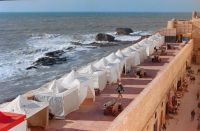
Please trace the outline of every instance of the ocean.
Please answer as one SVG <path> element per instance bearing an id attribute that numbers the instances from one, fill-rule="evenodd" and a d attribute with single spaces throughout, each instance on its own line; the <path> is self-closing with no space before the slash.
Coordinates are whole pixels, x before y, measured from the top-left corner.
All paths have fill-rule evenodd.
<path id="1" fill-rule="evenodd" d="M 168 20 L 173 18 L 182 19 L 190 19 L 191 15 L 190 13 L 85 13 L 80 13 L 75 13 L 0 13 L 0 103 L 6 100 L 13 98 L 30 90 L 38 88 L 42 85 L 67 73 L 72 69 L 80 67 L 88 63 L 99 59 L 120 48 L 125 48 L 128 44 L 123 44 L 110 47 L 106 47 L 90 48 L 90 43 L 95 42 L 95 35 L 98 33 L 107 33 L 115 36 L 117 40 L 128 41 L 136 40 L 140 38 L 140 36 L 147 34 L 151 34 L 160 28 L 165 27 Z M 67 61 L 61 64 L 57 64 L 52 66 L 42 66 L 37 69 L 26 70 L 34 61 L 43 56 L 47 52 L 66 49 L 73 47 L 73 49 L 66 51 L 64 55 L 67 57 Z M 125 27 L 132 28 L 134 32 L 131 36 L 119 36 L 115 35 L 115 29 L 119 27 Z M 73 45 L 74 41 L 82 44 L 80 45 Z"/>

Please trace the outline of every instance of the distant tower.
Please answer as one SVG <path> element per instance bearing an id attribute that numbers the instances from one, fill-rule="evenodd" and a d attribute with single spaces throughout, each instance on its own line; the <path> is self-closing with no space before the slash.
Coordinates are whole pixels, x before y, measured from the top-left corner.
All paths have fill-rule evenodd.
<path id="1" fill-rule="evenodd" d="M 192 13 L 192 19 L 198 18 L 197 17 L 197 13 L 198 12 L 194 11 Z"/>
<path id="2" fill-rule="evenodd" d="M 175 27 L 175 21 L 177 20 L 173 19 L 170 19 L 172 20 L 168 21 L 167 25 L 167 29 L 174 29 Z"/>

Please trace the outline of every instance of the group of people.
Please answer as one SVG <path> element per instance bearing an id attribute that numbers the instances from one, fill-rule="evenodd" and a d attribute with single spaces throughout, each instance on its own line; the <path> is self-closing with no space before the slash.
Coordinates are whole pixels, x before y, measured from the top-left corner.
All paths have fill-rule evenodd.
<path id="1" fill-rule="evenodd" d="M 195 120 L 195 116 L 198 121 L 198 124 L 197 129 L 200 130 L 200 104 L 199 97 L 200 99 L 200 94 L 199 89 L 196 94 L 196 98 L 198 102 L 197 107 L 197 108 L 196 112 L 194 108 L 191 112 L 191 121 L 194 121 Z"/>
<path id="2" fill-rule="evenodd" d="M 199 88 L 196 93 L 196 99 L 198 102 L 196 111 L 195 109 L 192 110 L 190 114 L 191 114 L 191 121 L 194 121 L 195 119 L 195 117 L 198 121 L 197 129 L 200 130 L 200 100 L 199 102 L 200 97 L 200 93 Z M 195 80 L 195 78 L 193 75 L 193 78 L 190 78 L 192 84 Z M 200 73 L 200 69 L 197 70 L 197 75 L 199 75 Z"/>

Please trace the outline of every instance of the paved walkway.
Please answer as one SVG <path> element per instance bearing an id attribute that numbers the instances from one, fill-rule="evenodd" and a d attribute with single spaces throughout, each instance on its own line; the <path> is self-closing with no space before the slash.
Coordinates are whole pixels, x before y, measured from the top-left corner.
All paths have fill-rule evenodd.
<path id="1" fill-rule="evenodd" d="M 196 94 L 199 89 L 200 91 L 200 76 L 198 76 L 196 75 L 196 79 L 195 83 L 189 85 L 189 89 L 188 87 L 189 92 L 186 92 L 183 97 L 181 101 L 181 104 L 179 108 L 178 115 L 174 116 L 174 119 L 169 120 L 167 126 L 167 131 L 197 131 L 197 123 L 198 125 L 197 116 L 197 104 L 200 99 L 198 100 L 197 101 Z M 190 113 L 194 108 L 196 113 L 194 121 L 191 121 L 191 117 Z M 196 74 L 197 70 L 198 66 L 195 65 L 191 67 L 195 72 Z"/>

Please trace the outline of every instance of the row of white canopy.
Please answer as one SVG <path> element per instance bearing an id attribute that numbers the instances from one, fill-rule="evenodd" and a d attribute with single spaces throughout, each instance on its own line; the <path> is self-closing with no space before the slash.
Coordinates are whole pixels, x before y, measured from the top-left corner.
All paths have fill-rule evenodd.
<path id="1" fill-rule="evenodd" d="M 35 99 L 40 102 L 48 102 L 49 106 L 50 112 L 57 117 L 64 117 L 71 112 L 77 110 L 86 98 L 90 98 L 95 100 L 95 89 L 99 89 L 101 92 L 106 86 L 107 82 L 114 83 L 119 80 L 124 68 L 126 72 L 130 70 L 132 66 L 139 65 L 141 63 L 149 56 L 154 52 L 154 47 L 160 47 L 164 42 L 164 37 L 157 33 L 156 34 L 122 50 L 117 51 L 112 53 L 106 57 L 104 57 L 98 61 L 93 62 L 83 67 L 76 71 L 73 70 L 59 79 L 51 81 L 53 82 L 48 83 L 40 88 L 32 91 Z"/>

